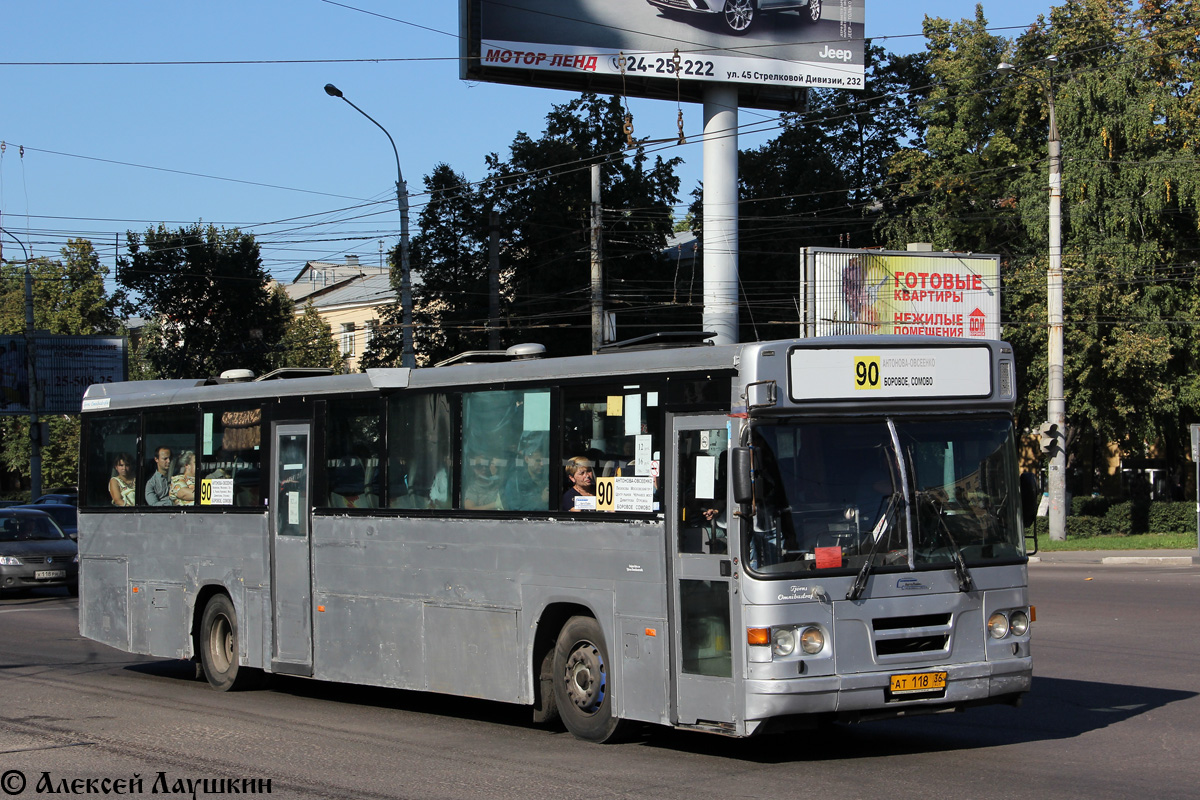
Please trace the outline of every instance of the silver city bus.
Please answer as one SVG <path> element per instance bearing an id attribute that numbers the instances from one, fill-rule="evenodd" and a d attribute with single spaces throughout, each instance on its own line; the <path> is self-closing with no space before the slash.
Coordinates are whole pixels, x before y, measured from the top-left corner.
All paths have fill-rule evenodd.
<path id="1" fill-rule="evenodd" d="M 534 346 L 512 348 L 512 358 L 330 377 L 289 369 L 253 380 L 150 381 L 92 386 L 84 399 L 79 530 L 81 634 L 127 652 L 197 660 L 214 688 L 229 690 L 264 672 L 490 699 L 532 706 L 537 721 L 559 719 L 581 739 L 611 741 L 638 721 L 742 736 L 839 720 L 850 721 L 1017 702 L 1031 686 L 1030 609 L 1013 417 L 1014 357 L 1004 342 L 939 339 L 841 337 L 719 346 L 629 346 L 592 356 L 537 359 Z"/>

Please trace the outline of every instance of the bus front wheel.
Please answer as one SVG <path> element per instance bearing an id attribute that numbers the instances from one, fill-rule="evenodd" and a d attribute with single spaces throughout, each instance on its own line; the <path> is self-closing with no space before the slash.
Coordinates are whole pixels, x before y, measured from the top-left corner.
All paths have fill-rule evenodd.
<path id="1" fill-rule="evenodd" d="M 559 634 L 554 654 L 553 680 L 555 703 L 562 721 L 569 731 L 578 738 L 599 743 L 616 741 L 629 731 L 630 723 L 617 719 L 614 713 L 608 651 L 599 625 L 594 618 L 577 616 L 570 619 Z"/>
<path id="2" fill-rule="evenodd" d="M 201 661 L 206 678 L 212 687 L 220 691 L 228 691 L 246 687 L 251 669 L 239 667 L 239 647 L 237 614 L 230 598 L 222 593 L 211 598 L 205 608 L 201 623 L 199 642 Z"/>

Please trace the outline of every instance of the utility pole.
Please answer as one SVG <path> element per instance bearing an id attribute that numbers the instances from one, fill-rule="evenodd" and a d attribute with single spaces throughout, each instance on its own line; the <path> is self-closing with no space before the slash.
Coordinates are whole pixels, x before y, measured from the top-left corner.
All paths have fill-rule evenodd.
<path id="1" fill-rule="evenodd" d="M 1066 541 L 1066 442 L 1064 376 L 1064 334 L 1061 217 L 1062 186 L 1061 177 L 1061 143 L 1058 130 L 1052 85 L 1048 81 L 1046 92 L 1049 117 L 1049 263 L 1047 283 L 1048 317 L 1048 422 L 1058 430 L 1058 445 L 1052 452 L 1049 464 L 1049 534 L 1052 541 Z"/>
<path id="2" fill-rule="evenodd" d="M 1047 305 L 1048 329 L 1048 382 L 1047 423 L 1043 428 L 1043 436 L 1053 440 L 1042 442 L 1048 456 L 1049 532 L 1051 541 L 1066 541 L 1067 500 L 1066 496 L 1067 434 L 1065 422 L 1064 365 L 1064 311 L 1061 230 L 1062 179 L 1061 174 L 1061 142 L 1057 125 L 1052 71 L 1058 60 L 1056 54 L 1045 57 L 1047 76 L 1044 82 L 1034 76 L 1028 76 L 1038 82 L 1045 94 L 1049 120 L 1048 147 L 1049 177 Z M 1016 66 L 1002 61 L 996 68 L 1001 74 L 1019 71 Z"/>
<path id="3" fill-rule="evenodd" d="M 601 164 L 592 164 L 591 169 L 591 235 L 590 239 L 591 261 L 591 312 L 592 354 L 598 353 L 604 339 L 603 286 L 602 280 L 603 256 L 601 190 Z"/>
<path id="4" fill-rule="evenodd" d="M 41 496 L 42 490 L 41 426 L 39 421 L 34 330 L 33 281 L 29 253 L 22 242 L 6 230 L 0 228 L 20 245 L 25 254 L 24 271 L 24 295 L 25 339 L 27 363 L 29 424 L 29 434 L 31 447 L 30 470 L 30 478 L 31 502 Z"/>
<path id="5" fill-rule="evenodd" d="M 498 211 L 491 210 L 489 214 L 489 313 L 488 336 L 488 349 L 497 352 L 500 348 L 500 340 L 499 327 L 500 323 L 499 280 L 499 242 L 500 216 Z"/>

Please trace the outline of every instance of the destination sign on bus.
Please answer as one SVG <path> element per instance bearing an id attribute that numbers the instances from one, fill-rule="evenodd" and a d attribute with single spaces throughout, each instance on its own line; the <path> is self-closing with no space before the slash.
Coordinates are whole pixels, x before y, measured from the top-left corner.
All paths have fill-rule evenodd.
<path id="1" fill-rule="evenodd" d="M 837 399 L 858 400 L 939 397 L 988 397 L 991 393 L 991 355 L 986 347 L 931 348 L 859 348 L 793 349 L 789 357 L 789 396 L 795 402 Z"/>

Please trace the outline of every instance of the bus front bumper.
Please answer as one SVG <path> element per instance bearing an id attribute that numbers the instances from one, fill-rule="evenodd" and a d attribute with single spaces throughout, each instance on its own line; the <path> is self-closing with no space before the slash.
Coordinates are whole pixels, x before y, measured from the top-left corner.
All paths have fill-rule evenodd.
<path id="1" fill-rule="evenodd" d="M 934 665 L 846 675 L 818 676 L 746 681 L 746 721 L 765 720 L 773 717 L 814 714 L 845 714 L 855 717 L 885 717 L 916 713 L 924 706 L 939 710 L 991 702 L 1010 702 L 1030 690 L 1032 681 L 1032 659 L 1027 657 L 995 662 L 974 662 L 950 665 Z M 891 675 L 918 672 L 947 672 L 945 690 L 927 693 L 892 695 L 889 688 Z"/>

